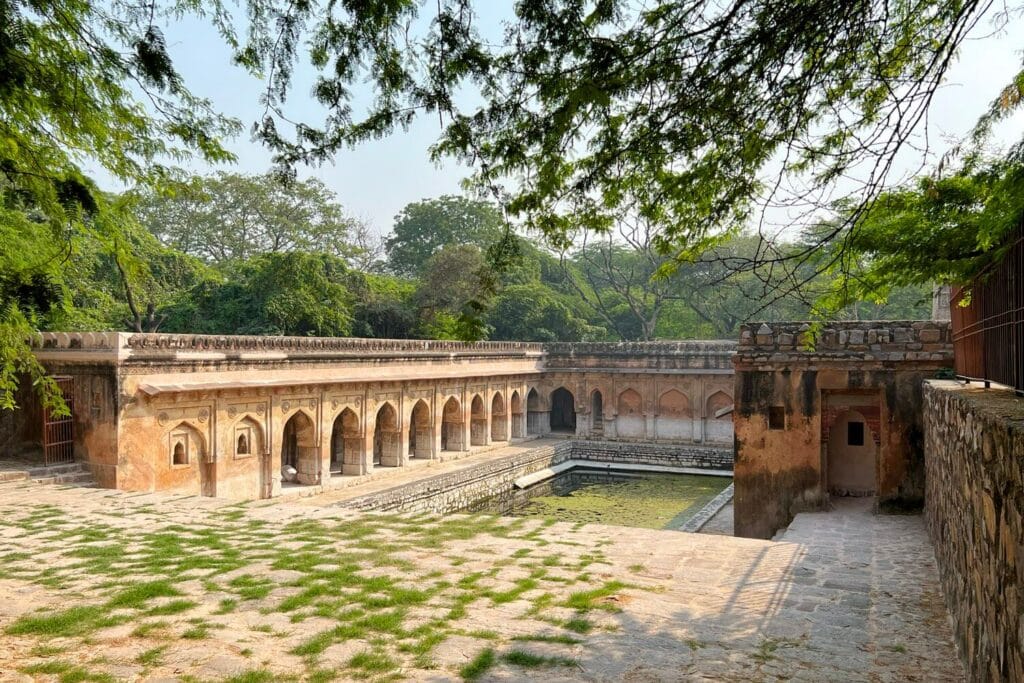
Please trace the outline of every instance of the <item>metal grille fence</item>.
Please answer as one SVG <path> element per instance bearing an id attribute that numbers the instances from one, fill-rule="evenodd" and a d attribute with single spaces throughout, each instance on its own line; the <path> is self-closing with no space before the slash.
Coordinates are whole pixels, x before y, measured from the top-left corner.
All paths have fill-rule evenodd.
<path id="1" fill-rule="evenodd" d="M 43 435 L 44 463 L 48 466 L 53 464 L 73 462 L 73 424 L 74 406 L 73 377 L 53 377 L 69 409 L 69 416 L 53 416 L 48 408 L 43 410 Z"/>
<path id="2" fill-rule="evenodd" d="M 951 314 L 956 374 L 963 379 L 983 381 L 986 387 L 992 382 L 1012 387 L 1019 395 L 1024 395 L 1024 288 L 1024 225 L 1011 236 L 1012 242 L 1003 260 L 983 272 L 969 288 L 956 288 L 951 298 Z M 965 296 L 969 296 L 969 305 L 960 305 Z"/>

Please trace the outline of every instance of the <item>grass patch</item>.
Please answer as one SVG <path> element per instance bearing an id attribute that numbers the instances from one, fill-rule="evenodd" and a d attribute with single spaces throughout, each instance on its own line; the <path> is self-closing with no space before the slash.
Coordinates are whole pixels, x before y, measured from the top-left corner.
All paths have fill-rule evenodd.
<path id="1" fill-rule="evenodd" d="M 44 674 L 56 676 L 59 683 L 83 683 L 87 682 L 100 683 L 114 683 L 115 679 L 108 674 L 92 672 L 82 667 L 59 661 L 50 661 L 25 667 L 19 670 L 30 675 Z"/>
<path id="2" fill-rule="evenodd" d="M 602 601 L 626 587 L 624 583 L 617 581 L 606 582 L 602 587 L 592 590 L 575 592 L 565 601 L 564 606 L 583 612 L 595 609 L 602 609 L 617 612 L 620 608 L 614 605 L 610 605 Z"/>
<path id="3" fill-rule="evenodd" d="M 593 630 L 594 626 L 592 622 L 582 617 L 575 617 L 566 621 L 562 624 L 564 628 L 573 632 L 581 634 L 586 634 Z"/>
<path id="4" fill-rule="evenodd" d="M 9 625 L 4 631 L 10 635 L 31 635 L 53 637 L 65 637 L 85 635 L 99 629 L 123 623 L 126 618 L 108 616 L 106 608 L 99 606 L 80 606 L 46 615 L 26 615 Z"/>
<path id="5" fill-rule="evenodd" d="M 136 658 L 137 663 L 147 667 L 159 665 L 162 661 L 163 655 L 167 648 L 167 645 L 162 645 L 147 650 L 139 654 Z"/>
<path id="6" fill-rule="evenodd" d="M 493 648 L 487 648 L 479 653 L 472 661 L 460 668 L 459 673 L 463 680 L 468 681 L 473 681 L 478 679 L 484 675 L 496 662 L 496 656 Z"/>
<path id="7" fill-rule="evenodd" d="M 179 614 L 190 610 L 198 605 L 196 602 L 188 600 L 174 600 L 170 602 L 151 608 L 144 613 L 148 616 L 169 616 Z"/>
<path id="8" fill-rule="evenodd" d="M 519 650 L 511 650 L 501 657 L 506 662 L 517 666 L 529 668 L 559 666 L 576 666 L 577 662 L 569 658 L 537 655 Z"/>
<path id="9" fill-rule="evenodd" d="M 179 597 L 183 594 L 165 579 L 134 585 L 118 593 L 107 602 L 107 607 L 113 609 L 121 608 L 142 609 L 148 601 L 157 598 L 165 597 L 170 598 Z"/>
<path id="10" fill-rule="evenodd" d="M 351 668 L 356 669 L 366 674 L 380 674 L 398 668 L 398 663 L 384 653 L 371 651 L 355 654 L 349 661 L 347 665 Z"/>

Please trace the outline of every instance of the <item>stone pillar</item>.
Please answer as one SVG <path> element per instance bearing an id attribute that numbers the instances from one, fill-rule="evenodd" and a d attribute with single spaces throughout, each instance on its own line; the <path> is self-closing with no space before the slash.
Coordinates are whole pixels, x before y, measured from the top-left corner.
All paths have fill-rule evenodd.
<path id="1" fill-rule="evenodd" d="M 657 438 L 656 425 L 656 416 L 653 411 L 649 411 L 644 414 L 645 421 L 645 428 L 644 439 L 648 439 Z"/>

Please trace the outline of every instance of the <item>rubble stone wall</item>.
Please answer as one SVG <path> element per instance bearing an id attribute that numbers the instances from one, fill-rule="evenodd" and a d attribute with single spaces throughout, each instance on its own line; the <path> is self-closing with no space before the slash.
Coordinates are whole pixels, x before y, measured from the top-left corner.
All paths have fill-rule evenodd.
<path id="1" fill-rule="evenodd" d="M 926 519 L 935 550 L 944 594 L 953 622 L 960 652 L 974 680 L 1024 681 L 1024 483 L 1024 400 L 1005 390 L 986 390 L 949 381 L 926 382 L 924 393 L 926 485 Z"/>

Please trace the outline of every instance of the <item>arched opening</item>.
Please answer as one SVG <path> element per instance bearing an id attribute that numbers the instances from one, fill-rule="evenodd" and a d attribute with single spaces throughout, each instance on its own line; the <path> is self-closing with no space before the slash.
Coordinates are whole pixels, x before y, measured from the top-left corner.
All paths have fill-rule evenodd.
<path id="1" fill-rule="evenodd" d="M 643 400 L 639 393 L 632 389 L 627 389 L 620 394 L 618 399 L 616 423 L 616 432 L 618 436 L 629 438 L 643 438 L 645 434 L 645 420 L 643 412 Z"/>
<path id="2" fill-rule="evenodd" d="M 214 463 L 208 461 L 206 455 L 205 440 L 202 434 L 193 426 L 183 422 L 173 429 L 169 435 L 169 457 L 171 465 L 178 467 L 178 471 L 185 470 L 188 474 L 180 474 L 176 477 L 179 486 L 185 486 L 188 480 L 183 477 L 195 476 L 190 474 L 197 470 L 198 475 L 199 493 L 204 496 L 216 496 L 216 474 Z"/>
<path id="3" fill-rule="evenodd" d="M 491 423 L 490 436 L 492 442 L 501 441 L 506 441 L 509 439 L 508 432 L 508 423 L 505 402 L 501 393 L 497 391 L 492 399 L 491 410 Z"/>
<path id="4" fill-rule="evenodd" d="M 723 391 L 717 391 L 710 396 L 706 403 L 706 440 L 710 442 L 729 443 L 733 442 L 733 426 L 731 410 L 734 403 L 733 398 Z"/>
<path id="5" fill-rule="evenodd" d="M 441 451 L 463 451 L 463 420 L 461 404 L 455 397 L 450 397 L 445 404 L 442 412 Z"/>
<path id="6" fill-rule="evenodd" d="M 532 435 L 543 434 L 549 430 L 548 413 L 544 410 L 538 393 L 535 388 L 531 388 L 528 393 L 527 398 L 527 434 Z"/>
<path id="7" fill-rule="evenodd" d="M 512 438 L 523 438 L 526 434 L 526 417 L 521 397 L 518 390 L 512 393 L 511 400 L 511 434 Z"/>
<path id="8" fill-rule="evenodd" d="M 375 422 L 373 459 L 372 463 L 374 466 L 395 467 L 400 466 L 400 437 L 398 416 L 396 411 L 390 403 L 384 403 L 378 410 Z"/>
<path id="9" fill-rule="evenodd" d="M 177 465 L 188 465 L 188 459 L 187 450 L 184 441 L 177 441 L 174 446 L 172 458 L 172 464 Z"/>
<path id="10" fill-rule="evenodd" d="M 244 417 L 234 426 L 235 446 L 235 457 L 241 457 L 263 453 L 264 451 L 262 444 L 262 431 L 259 425 L 251 417 Z"/>
<path id="11" fill-rule="evenodd" d="M 837 416 L 828 431 L 827 462 L 827 472 L 828 490 L 831 495 L 842 496 L 874 496 L 876 491 L 876 466 L 877 446 L 876 435 L 862 414 L 853 410 L 846 410 Z"/>
<path id="12" fill-rule="evenodd" d="M 472 400 L 471 405 L 471 446 L 482 446 L 487 444 L 487 417 L 484 406 L 484 402 L 480 395 L 475 395 Z"/>
<path id="13" fill-rule="evenodd" d="M 352 409 L 346 408 L 335 418 L 332 428 L 330 469 L 332 474 L 361 474 L 361 453 L 362 449 L 358 417 Z"/>
<path id="14" fill-rule="evenodd" d="M 430 459 L 432 455 L 433 437 L 432 422 L 428 405 L 422 399 L 417 401 L 413 409 L 410 420 L 409 443 L 409 448 L 408 452 L 411 457 L 426 459 Z"/>
<path id="15" fill-rule="evenodd" d="M 591 433 L 594 435 L 602 435 L 604 430 L 603 401 L 603 396 L 599 390 L 593 390 L 591 398 Z"/>
<path id="16" fill-rule="evenodd" d="M 319 471 L 318 455 L 315 443 L 315 432 L 312 420 L 304 413 L 300 411 L 294 414 L 286 423 L 283 430 L 281 459 L 282 473 L 282 481 L 303 484 L 317 484 Z"/>
<path id="17" fill-rule="evenodd" d="M 692 411 L 688 397 L 680 391 L 671 389 L 661 395 L 658 402 L 656 421 L 656 438 L 661 439 L 691 440 L 693 436 L 693 428 Z"/>
<path id="18" fill-rule="evenodd" d="M 576 418 L 574 398 L 571 392 L 563 387 L 559 387 L 551 394 L 550 427 L 552 432 L 575 433 L 576 429 Z"/>

